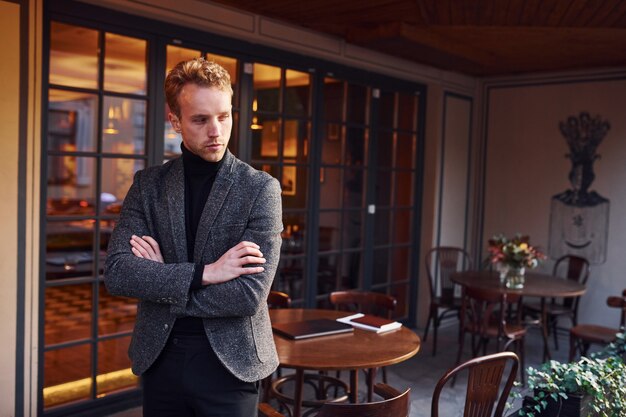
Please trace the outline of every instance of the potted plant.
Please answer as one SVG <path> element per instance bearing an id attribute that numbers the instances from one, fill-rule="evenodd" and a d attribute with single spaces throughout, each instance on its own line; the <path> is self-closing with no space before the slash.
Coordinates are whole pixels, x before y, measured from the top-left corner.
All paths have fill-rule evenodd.
<path id="1" fill-rule="evenodd" d="M 626 365 L 623 358 L 626 346 L 624 333 L 619 333 L 615 342 L 599 352 L 570 363 L 561 363 L 557 361 L 550 361 L 537 368 L 528 367 L 528 389 L 532 392 L 532 396 L 525 397 L 523 404 L 517 415 L 525 417 L 586 417 L 590 416 L 609 417 L 626 416 Z M 518 398 L 522 397 L 522 392 L 516 391 L 511 395 Z"/>

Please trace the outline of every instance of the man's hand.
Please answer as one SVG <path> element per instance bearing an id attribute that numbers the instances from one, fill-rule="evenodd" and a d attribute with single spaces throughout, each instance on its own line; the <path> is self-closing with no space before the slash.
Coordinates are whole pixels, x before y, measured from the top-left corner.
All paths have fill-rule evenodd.
<path id="1" fill-rule="evenodd" d="M 164 263 L 163 257 L 160 251 L 159 244 L 152 237 L 148 236 L 144 236 L 140 237 L 133 234 L 130 241 L 131 246 L 131 250 L 136 257 L 147 259 L 162 263 Z"/>
<path id="2" fill-rule="evenodd" d="M 230 249 L 225 253 L 214 263 L 205 265 L 202 280 L 203 285 L 223 283 L 231 280 L 245 274 L 254 274 L 263 272 L 265 268 L 258 266 L 245 267 L 244 265 L 255 264 L 264 264 L 266 260 L 263 256 L 258 245 L 252 242 L 243 241 Z"/>

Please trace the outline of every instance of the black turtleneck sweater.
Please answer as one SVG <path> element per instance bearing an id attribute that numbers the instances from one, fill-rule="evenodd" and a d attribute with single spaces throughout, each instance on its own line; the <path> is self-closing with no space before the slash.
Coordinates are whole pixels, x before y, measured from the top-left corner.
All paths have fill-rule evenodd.
<path id="1" fill-rule="evenodd" d="M 194 250 L 196 234 L 203 210 L 211 191 L 216 175 L 222 164 L 223 159 L 218 162 L 209 162 L 188 150 L 181 144 L 184 171 L 185 187 L 185 222 L 188 262 L 194 262 Z M 176 320 L 173 332 L 178 333 L 204 333 L 202 318 L 184 317 Z M 204 265 L 197 263 L 190 290 L 202 288 L 202 276 Z"/>

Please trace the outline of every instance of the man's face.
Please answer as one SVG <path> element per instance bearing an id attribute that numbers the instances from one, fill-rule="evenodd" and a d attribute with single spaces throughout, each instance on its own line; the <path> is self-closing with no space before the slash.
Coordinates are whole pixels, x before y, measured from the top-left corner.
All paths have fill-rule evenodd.
<path id="1" fill-rule="evenodd" d="M 168 116 L 174 129 L 181 134 L 185 148 L 209 162 L 218 162 L 223 158 L 230 138 L 232 127 L 232 98 L 230 93 L 213 87 L 205 87 L 194 84 L 185 84 L 178 98 L 180 113 L 180 119 L 171 112 Z"/>

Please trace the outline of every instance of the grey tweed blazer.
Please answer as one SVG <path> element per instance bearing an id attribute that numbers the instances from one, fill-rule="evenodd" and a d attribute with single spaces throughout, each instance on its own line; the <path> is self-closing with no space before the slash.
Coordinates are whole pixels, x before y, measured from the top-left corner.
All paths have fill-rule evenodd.
<path id="1" fill-rule="evenodd" d="M 196 237 L 193 263 L 188 263 L 185 228 L 184 191 L 184 175 L 182 158 L 137 172 L 124 202 L 119 221 L 110 240 L 105 270 L 105 285 L 112 295 L 131 297 L 139 299 L 136 322 L 129 350 L 133 373 L 140 375 L 150 367 L 162 350 L 177 317 L 186 316 L 201 317 L 209 341 L 218 358 L 233 375 L 246 382 L 257 381 L 272 373 L 278 365 L 266 300 L 276 271 L 280 253 L 282 224 L 281 191 L 278 181 L 266 173 L 254 169 L 236 158 L 227 151 L 202 214 Z M 201 289 L 189 291 L 196 263 L 204 265 L 215 262 L 226 251 L 244 239 L 258 244 L 267 261 L 262 274 L 244 275 L 225 283 L 205 286 Z M 164 259 L 164 263 L 138 258 L 132 254 L 129 242 L 132 234 L 152 236 L 159 243 Z"/>

